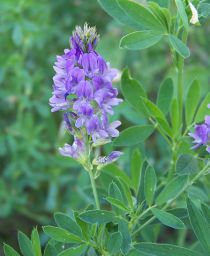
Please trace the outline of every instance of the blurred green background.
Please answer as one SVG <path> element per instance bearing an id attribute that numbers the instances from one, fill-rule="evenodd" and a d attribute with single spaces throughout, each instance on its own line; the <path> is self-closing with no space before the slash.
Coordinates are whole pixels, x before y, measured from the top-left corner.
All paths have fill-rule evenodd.
<path id="1" fill-rule="evenodd" d="M 0 5 L 0 157 L 0 240 L 15 245 L 17 230 L 19 229 L 29 234 L 33 226 L 50 222 L 54 211 L 67 211 L 71 208 L 78 209 L 92 202 L 91 194 L 86 192 L 90 189 L 87 174 L 72 160 L 59 156 L 57 148 L 70 140 L 61 123 L 62 117 L 61 113 L 51 113 L 48 101 L 51 94 L 53 70 L 52 66 L 55 60 L 55 56 L 62 54 L 63 50 L 69 47 L 69 36 L 76 25 L 83 25 L 86 21 L 91 25 L 96 25 L 98 32 L 102 37 L 97 49 L 112 66 L 121 70 L 125 67 L 129 67 L 133 76 L 140 80 L 152 99 L 155 99 L 157 91 L 161 82 L 168 74 L 175 78 L 175 71 L 171 65 L 171 61 L 167 44 L 162 43 L 141 52 L 130 52 L 118 49 L 119 41 L 122 35 L 130 30 L 114 22 L 100 7 L 96 0 L 44 0 L 40 1 L 32 0 L 1 0 Z M 203 88 L 203 93 L 209 89 L 210 71 L 210 47 L 210 21 L 200 27 L 193 27 L 190 36 L 189 45 L 192 57 L 188 60 L 185 75 L 185 84 L 186 88 L 195 77 L 200 80 Z M 169 151 L 161 137 L 154 135 L 149 141 L 145 150 L 142 144 L 141 148 L 153 164 L 156 160 L 157 170 L 162 171 L 169 161 Z M 124 102 L 117 109 L 114 118 L 120 118 L 123 123 L 121 130 L 133 124 L 145 123 L 144 119 L 138 115 Z M 126 172 L 131 149 L 126 149 L 126 153 L 119 164 Z"/>

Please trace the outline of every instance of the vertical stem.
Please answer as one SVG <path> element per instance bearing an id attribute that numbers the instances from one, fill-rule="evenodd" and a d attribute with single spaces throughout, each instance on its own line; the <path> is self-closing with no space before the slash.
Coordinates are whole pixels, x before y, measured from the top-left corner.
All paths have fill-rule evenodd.
<path id="1" fill-rule="evenodd" d="M 183 117 L 183 75 L 184 63 L 184 59 L 183 57 L 179 55 L 178 58 L 177 69 L 178 67 L 178 86 L 177 90 L 179 106 L 180 122 L 180 128 L 182 123 Z M 185 44 L 187 42 L 187 38 L 188 34 L 186 30 L 184 30 L 182 36 L 182 40 Z"/>
<path id="2" fill-rule="evenodd" d="M 95 201 L 96 206 L 96 210 L 97 208 L 99 211 L 100 207 L 100 206 L 97 192 L 96 187 L 95 179 L 91 168 L 90 170 L 89 168 L 88 172 L 90 177 L 92 189 Z"/>

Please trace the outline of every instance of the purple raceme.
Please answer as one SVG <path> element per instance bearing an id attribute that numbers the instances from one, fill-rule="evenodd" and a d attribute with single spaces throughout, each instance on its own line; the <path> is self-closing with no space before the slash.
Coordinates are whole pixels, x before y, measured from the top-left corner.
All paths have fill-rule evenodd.
<path id="1" fill-rule="evenodd" d="M 60 111 L 64 111 L 64 119 L 67 130 L 75 137 L 72 146 L 67 144 L 62 148 L 58 149 L 63 156 L 69 156 L 80 160 L 90 155 L 90 149 L 87 145 L 97 146 L 109 142 L 113 137 L 117 137 L 119 133 L 117 129 L 121 123 L 119 120 L 109 124 L 108 116 L 114 114 L 113 107 L 119 104 L 122 100 L 117 98 L 118 90 L 112 86 L 113 79 L 118 75 L 117 69 L 112 69 L 108 63 L 96 52 L 95 48 L 99 40 L 96 29 L 89 27 L 86 23 L 83 30 L 77 26 L 70 40 L 71 49 L 64 49 L 64 54 L 57 57 L 54 67 L 56 73 L 53 79 L 53 94 L 49 101 L 52 108 L 51 112 Z"/>
<path id="2" fill-rule="evenodd" d="M 194 133 L 189 133 L 190 136 L 194 139 L 193 144 L 196 144 L 192 147 L 194 148 L 197 148 L 203 145 L 204 146 L 206 146 L 206 149 L 209 154 L 210 152 L 210 116 L 206 116 L 205 119 L 204 123 L 197 125 L 195 125 L 194 129 Z M 208 104 L 208 108 L 210 108 L 210 104 Z"/>

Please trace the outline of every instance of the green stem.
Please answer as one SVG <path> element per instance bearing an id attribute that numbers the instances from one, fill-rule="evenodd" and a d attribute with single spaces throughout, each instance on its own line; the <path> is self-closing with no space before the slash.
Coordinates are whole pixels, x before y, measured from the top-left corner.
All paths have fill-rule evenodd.
<path id="1" fill-rule="evenodd" d="M 97 208 L 99 211 L 100 207 L 98 196 L 98 192 L 97 194 L 95 179 L 91 168 L 90 170 L 89 168 L 88 172 L 90 177 L 92 189 L 95 201 L 96 206 L 96 210 Z"/>
<path id="2" fill-rule="evenodd" d="M 178 58 L 177 69 L 178 67 L 178 82 L 177 93 L 179 105 L 180 121 L 180 128 L 182 124 L 183 114 L 183 77 L 184 63 L 184 59 L 183 57 L 179 55 Z M 182 40 L 185 44 L 187 42 L 187 38 L 188 34 L 186 30 L 184 30 L 182 36 Z"/>

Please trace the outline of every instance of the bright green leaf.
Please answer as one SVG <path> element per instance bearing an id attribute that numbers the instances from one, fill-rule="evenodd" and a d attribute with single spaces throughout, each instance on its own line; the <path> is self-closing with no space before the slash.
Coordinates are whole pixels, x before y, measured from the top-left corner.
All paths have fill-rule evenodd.
<path id="1" fill-rule="evenodd" d="M 51 226 L 47 226 L 43 227 L 44 232 L 50 237 L 55 240 L 59 242 L 68 243 L 81 243 L 82 241 L 83 240 L 79 237 L 73 234 L 62 228 Z"/>
<path id="2" fill-rule="evenodd" d="M 165 114 L 167 114 L 170 108 L 173 95 L 173 89 L 174 91 L 173 82 L 171 78 L 167 78 L 162 84 L 160 87 L 158 94 L 157 101 L 157 105 L 160 110 Z"/>
<path id="3" fill-rule="evenodd" d="M 154 129 L 155 128 L 151 125 L 139 125 L 137 126 L 133 126 L 126 129 L 121 132 L 119 136 L 114 141 L 114 145 L 117 146 L 131 146 L 139 144 L 144 142 L 152 133 Z"/>
<path id="4" fill-rule="evenodd" d="M 177 217 L 174 215 L 170 213 L 166 212 L 165 211 L 154 208 L 150 210 L 152 210 L 152 212 L 157 219 L 163 224 L 172 228 L 177 229 L 184 229 L 185 227 L 184 223 Z"/>
<path id="5" fill-rule="evenodd" d="M 171 45 L 178 54 L 185 58 L 189 57 L 190 55 L 190 51 L 189 49 L 180 39 L 173 35 L 168 35 L 168 38 Z"/>
<path id="6" fill-rule="evenodd" d="M 95 223 L 100 224 L 105 224 L 111 222 L 113 222 L 115 220 L 115 216 L 112 212 L 103 210 L 90 210 L 80 214 L 79 217 L 82 220 L 88 223 L 93 224 Z"/>
<path id="7" fill-rule="evenodd" d="M 112 205 L 124 211 L 128 212 L 129 210 L 130 209 L 126 207 L 123 202 L 115 198 L 108 196 L 110 197 L 106 197 L 106 201 L 107 201 Z"/>
<path id="8" fill-rule="evenodd" d="M 144 180 L 144 192 L 146 201 L 149 206 L 151 206 L 153 202 L 154 195 L 155 193 L 157 180 L 156 173 L 153 167 L 152 166 L 148 166 L 145 173 Z"/>
<path id="9" fill-rule="evenodd" d="M 35 229 L 37 228 L 33 229 L 31 237 L 31 239 L 33 250 L 35 254 L 35 256 L 42 256 L 41 247 L 39 235 L 37 229 Z"/>
<path id="10" fill-rule="evenodd" d="M 193 120 L 195 114 L 200 98 L 200 83 L 196 80 L 194 80 L 189 88 L 186 98 L 185 109 L 185 114 L 186 122 L 187 126 L 189 126 Z"/>
<path id="11" fill-rule="evenodd" d="M 175 0 L 176 5 L 178 10 L 178 12 L 182 20 L 184 26 L 186 30 L 188 30 L 188 26 L 189 27 L 187 14 L 185 10 L 185 8 L 184 1 L 182 0 Z"/>
<path id="12" fill-rule="evenodd" d="M 182 193 L 185 188 L 186 185 L 188 181 L 188 177 L 186 176 L 179 176 L 181 177 L 176 177 L 166 185 L 162 191 L 161 191 L 156 200 L 156 202 L 159 206 L 160 205 L 167 202 L 172 200 L 173 199 L 177 197 Z"/>
<path id="13" fill-rule="evenodd" d="M 137 31 L 126 35 L 121 39 L 120 43 L 120 47 L 123 48 L 131 50 L 139 50 L 148 48 L 154 45 L 160 41 L 162 37 L 158 32 L 152 31 Z"/>
<path id="14" fill-rule="evenodd" d="M 165 28 L 164 27 L 154 15 L 145 7 L 133 1 L 125 0 L 118 0 L 118 2 L 120 6 L 123 10 L 131 19 L 145 28 L 145 29 L 157 31 L 164 31 Z"/>
<path id="15" fill-rule="evenodd" d="M 80 237 L 82 236 L 82 232 L 80 227 L 76 222 L 75 220 L 74 220 L 69 216 L 65 214 L 61 213 L 55 213 L 54 217 L 55 219 L 56 224 L 60 227 L 67 230 L 68 231 L 73 234 Z"/>
<path id="16" fill-rule="evenodd" d="M 30 240 L 23 232 L 19 231 L 18 234 L 18 241 L 20 249 L 23 255 L 24 256 L 35 256 L 33 249 L 32 244 Z"/>
<path id="17" fill-rule="evenodd" d="M 81 245 L 77 247 L 74 247 L 67 249 L 64 251 L 58 254 L 58 256 L 77 256 L 84 255 L 82 254 L 86 251 L 87 247 L 86 245 Z"/>
<path id="18" fill-rule="evenodd" d="M 206 106 L 208 106 L 209 103 L 210 105 L 210 92 L 209 92 L 204 99 L 199 107 L 199 108 L 194 121 L 197 123 L 202 122 L 203 122 L 206 115 L 210 115 L 210 109 Z"/>
<path id="19" fill-rule="evenodd" d="M 141 176 L 142 167 L 143 161 L 142 156 L 139 150 L 137 149 L 135 149 L 132 154 L 131 157 L 131 178 L 133 186 L 135 190 L 136 194 L 137 195 L 139 188 Z"/>
<path id="20" fill-rule="evenodd" d="M 12 247 L 6 244 L 4 244 L 4 252 L 5 256 L 20 256 L 20 254 L 15 251 Z"/>

